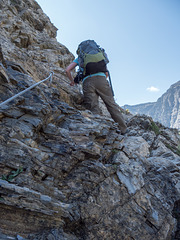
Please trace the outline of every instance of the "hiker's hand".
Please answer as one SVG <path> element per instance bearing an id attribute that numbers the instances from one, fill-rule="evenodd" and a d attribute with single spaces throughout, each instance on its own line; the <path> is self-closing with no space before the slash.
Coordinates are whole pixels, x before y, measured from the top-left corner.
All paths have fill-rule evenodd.
<path id="1" fill-rule="evenodd" d="M 73 86 L 74 86 L 75 82 L 74 84 L 74 80 L 72 81 L 71 81 L 70 85 Z"/>
<path id="2" fill-rule="evenodd" d="M 107 80 L 109 76 L 108 72 L 105 72 L 106 76 L 106 78 Z"/>

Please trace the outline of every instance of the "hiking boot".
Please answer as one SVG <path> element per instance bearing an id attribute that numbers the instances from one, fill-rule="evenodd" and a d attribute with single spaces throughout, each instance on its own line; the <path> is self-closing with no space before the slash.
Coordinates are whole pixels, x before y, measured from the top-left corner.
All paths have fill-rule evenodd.
<path id="1" fill-rule="evenodd" d="M 128 133 L 130 131 L 127 129 L 123 131 L 121 131 L 121 135 L 124 135 Z"/>

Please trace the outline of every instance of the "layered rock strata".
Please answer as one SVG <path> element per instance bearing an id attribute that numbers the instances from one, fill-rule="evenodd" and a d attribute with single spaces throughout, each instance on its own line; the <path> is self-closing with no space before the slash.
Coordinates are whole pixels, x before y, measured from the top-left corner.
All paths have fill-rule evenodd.
<path id="1" fill-rule="evenodd" d="M 66 48 L 56 41 L 56 29 L 35 1 L 31 0 L 18 1 L 14 0 L 2 1 L 0 3 L 1 28 L 2 32 L 0 39 L 2 49 L 0 53 L 0 102 L 4 101 L 10 97 L 48 76 L 52 70 L 54 74 L 52 86 L 44 83 L 4 105 L 0 109 L 0 239 L 61 240 L 75 240 L 108 239 L 127 240 L 131 239 L 152 240 L 179 239 L 180 233 L 179 229 L 180 221 L 179 211 L 180 199 L 180 141 L 178 132 L 166 127 L 146 116 L 139 116 L 125 115 L 129 132 L 122 137 L 116 123 L 109 116 L 101 115 L 94 115 L 79 104 L 79 89 L 69 87 L 69 83 L 65 75 L 64 67 L 73 59 L 73 55 Z"/>

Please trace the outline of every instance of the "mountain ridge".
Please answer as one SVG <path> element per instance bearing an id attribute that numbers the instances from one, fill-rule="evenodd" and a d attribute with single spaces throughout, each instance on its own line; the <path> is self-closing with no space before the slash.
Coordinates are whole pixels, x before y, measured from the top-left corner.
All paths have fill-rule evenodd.
<path id="1" fill-rule="evenodd" d="M 81 105 L 82 95 L 77 86 L 71 87 L 65 71 L 66 67 L 74 58 L 67 48 L 56 40 L 56 28 L 34 0 L 0 0 L 1 31 L 0 38 L 0 103 L 38 82 L 48 77 L 50 72 L 54 73 L 51 85 L 46 82 L 39 85 L 0 108 L 0 240 L 92 240 L 96 239 L 109 240 L 140 240 L 163 240 L 178 239 L 180 235 L 180 218 L 179 214 L 180 198 L 180 137 L 176 129 L 171 129 L 145 115 L 138 116 L 123 112 L 129 131 L 123 136 L 117 125 L 104 109 L 101 115 L 93 114 Z"/>
<path id="2" fill-rule="evenodd" d="M 123 108 L 127 109 L 133 114 L 144 114 L 152 117 L 155 121 L 159 121 L 160 122 L 166 126 L 171 128 L 175 128 L 180 129 L 180 113 L 179 115 L 180 109 L 180 81 L 178 81 L 170 86 L 170 87 L 156 102 L 152 102 L 134 105 L 124 105 Z"/>

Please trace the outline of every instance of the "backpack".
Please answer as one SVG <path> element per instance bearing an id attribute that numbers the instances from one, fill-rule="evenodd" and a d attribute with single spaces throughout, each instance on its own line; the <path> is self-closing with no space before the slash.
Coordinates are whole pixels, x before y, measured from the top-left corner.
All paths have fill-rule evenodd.
<path id="1" fill-rule="evenodd" d="M 76 52 L 78 56 L 79 66 L 81 68 L 83 68 L 83 77 L 88 76 L 88 75 L 100 72 L 107 72 L 107 68 L 106 65 L 109 61 L 104 49 L 99 46 L 94 40 L 87 40 L 80 43 Z"/>

